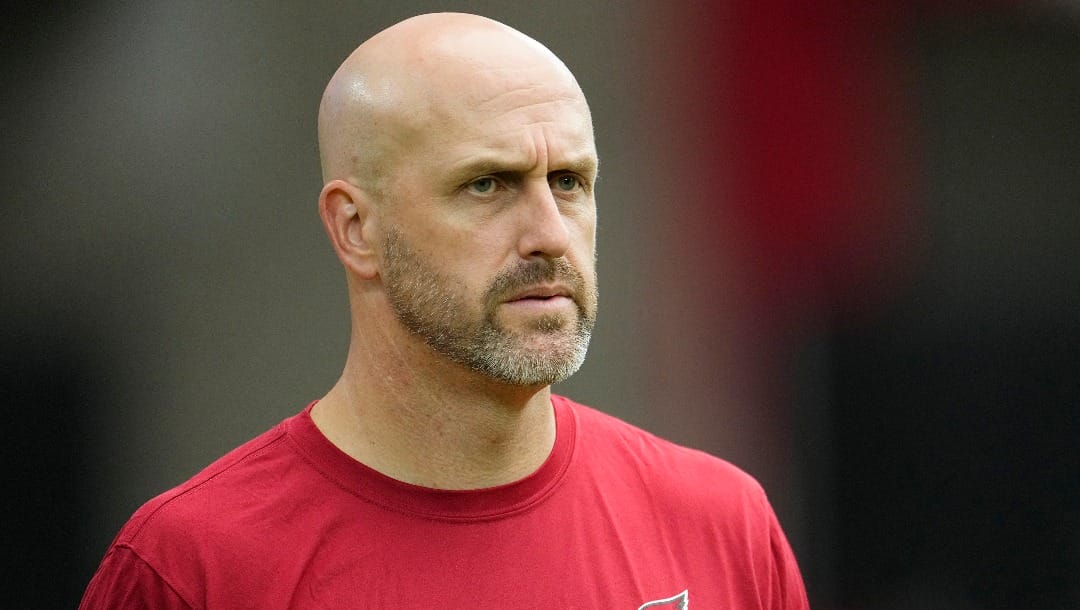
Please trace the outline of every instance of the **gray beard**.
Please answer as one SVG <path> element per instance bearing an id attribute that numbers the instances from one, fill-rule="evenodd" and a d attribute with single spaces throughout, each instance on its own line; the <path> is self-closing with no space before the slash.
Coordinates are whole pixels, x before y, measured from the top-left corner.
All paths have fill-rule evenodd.
<path id="1" fill-rule="evenodd" d="M 399 231 L 389 230 L 384 240 L 386 259 L 383 275 L 385 291 L 396 316 L 406 328 L 423 339 L 434 351 L 475 371 L 507 384 L 525 386 L 548 385 L 568 378 L 579 369 L 585 358 L 595 320 L 596 290 L 588 288 L 581 274 L 564 259 L 536 259 L 499 274 L 484 295 L 482 316 L 471 320 L 467 299 L 456 288 L 463 284 L 436 272 L 407 242 Z M 544 349 L 526 347 L 526 337 L 502 326 L 496 320 L 496 310 L 502 298 L 537 282 L 563 281 L 572 289 L 578 315 L 572 320 L 561 314 L 545 315 L 534 320 L 526 331 L 548 335 L 551 340 Z"/>

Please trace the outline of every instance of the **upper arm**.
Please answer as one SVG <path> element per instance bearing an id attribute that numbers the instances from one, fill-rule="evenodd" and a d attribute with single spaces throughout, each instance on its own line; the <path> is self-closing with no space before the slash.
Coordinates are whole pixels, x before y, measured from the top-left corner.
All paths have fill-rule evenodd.
<path id="1" fill-rule="evenodd" d="M 194 607 L 187 602 L 148 564 L 127 546 L 114 546 L 109 550 L 87 588 L 79 607 L 80 610 L 102 610 L 118 608 L 149 608 L 171 610 L 190 610 Z"/>

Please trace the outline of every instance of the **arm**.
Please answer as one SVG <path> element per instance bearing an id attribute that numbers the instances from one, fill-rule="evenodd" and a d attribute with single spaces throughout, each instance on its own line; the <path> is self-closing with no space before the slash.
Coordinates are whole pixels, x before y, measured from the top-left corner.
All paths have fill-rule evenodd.
<path id="1" fill-rule="evenodd" d="M 793 552 L 784 534 L 774 513 L 770 509 L 770 541 L 773 567 L 774 571 L 771 595 L 771 608 L 778 610 L 808 610 L 809 606 L 804 584 Z"/>
<path id="2" fill-rule="evenodd" d="M 102 610 L 120 608 L 150 608 L 168 610 L 192 610 L 193 606 L 185 601 L 155 570 L 127 546 L 114 546 L 109 550 L 90 583 L 79 606 L 80 610 Z"/>

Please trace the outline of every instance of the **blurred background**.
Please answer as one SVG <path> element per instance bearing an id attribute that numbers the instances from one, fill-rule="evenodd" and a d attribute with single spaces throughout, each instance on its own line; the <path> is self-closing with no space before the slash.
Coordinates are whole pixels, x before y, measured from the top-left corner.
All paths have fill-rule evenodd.
<path id="1" fill-rule="evenodd" d="M 10 416 L 4 436 L 3 607 L 73 608 L 115 532 L 139 505 L 320 396 L 336 380 L 345 355 L 347 318 L 343 276 L 315 213 L 320 183 L 314 121 L 323 87 L 342 59 L 365 38 L 404 17 L 435 10 L 474 11 L 504 21 L 549 45 L 576 73 L 592 105 L 603 168 L 599 187 L 601 316 L 584 370 L 557 390 L 662 435 L 731 460 L 758 478 L 768 491 L 800 561 L 815 609 L 1080 608 L 1080 7 L 1074 2 L 797 2 L 738 0 L 714 3 L 610 2 L 118 2 L 9 3 L 3 23 L 3 204 L 0 208 L 0 400 Z"/>

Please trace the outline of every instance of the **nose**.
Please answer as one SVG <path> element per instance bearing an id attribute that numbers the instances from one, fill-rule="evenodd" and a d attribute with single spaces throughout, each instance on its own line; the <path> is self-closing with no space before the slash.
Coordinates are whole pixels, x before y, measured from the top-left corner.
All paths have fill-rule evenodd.
<path id="1" fill-rule="evenodd" d="M 544 180 L 529 184 L 525 190 L 520 213 L 521 221 L 518 246 L 519 254 L 522 258 L 541 257 L 554 259 L 565 255 L 569 247 L 570 237 L 565 218 L 553 193 L 549 184 Z"/>

